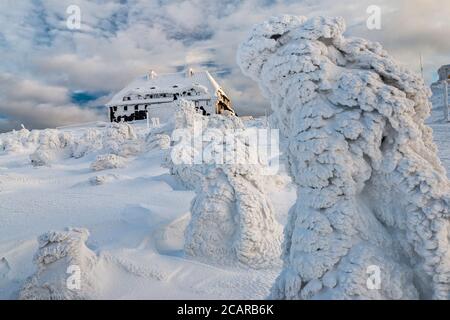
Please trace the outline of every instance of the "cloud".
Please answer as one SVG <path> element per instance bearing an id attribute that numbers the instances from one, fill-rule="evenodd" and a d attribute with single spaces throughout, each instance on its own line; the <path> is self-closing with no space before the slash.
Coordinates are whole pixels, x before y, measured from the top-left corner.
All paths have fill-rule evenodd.
<path id="1" fill-rule="evenodd" d="M 0 120 L 0 129 L 3 131 L 20 128 L 21 123 L 28 128 L 43 128 L 52 127 L 74 123 L 91 121 L 104 118 L 92 110 L 86 109 L 82 109 L 70 102 L 67 88 L 47 85 L 28 79 L 19 79 L 10 74 L 0 74 L 0 95 L 2 99 L 0 102 L 0 113 L 2 117 Z"/>
<path id="2" fill-rule="evenodd" d="M 426 79 L 429 83 L 434 79 L 437 68 L 442 64 L 449 63 L 450 43 L 445 40 L 450 29 L 450 3 L 437 0 L 344 0 L 340 1 L 328 0 L 227 0 L 168 0 L 164 1 L 132 0 L 111 1 L 99 0 L 39 0 L 27 1 L 5 0 L 0 3 L 0 74 L 12 76 L 13 87 L 27 93 L 27 97 L 8 92 L 12 87 L 2 80 L 0 91 L 8 93 L 2 99 L 0 113 L 3 117 L 0 123 L 0 130 L 11 127 L 12 123 L 25 122 L 34 127 L 55 126 L 62 122 L 77 121 L 95 116 L 91 110 L 73 104 L 70 99 L 71 93 L 76 91 L 91 92 L 110 92 L 103 97 L 88 104 L 104 103 L 111 94 L 120 89 L 134 78 L 153 68 L 160 73 L 176 71 L 186 65 L 196 68 L 207 66 L 231 96 L 239 114 L 263 114 L 270 104 L 262 97 L 255 83 L 242 75 L 235 62 L 235 54 L 237 47 L 252 26 L 273 15 L 282 14 L 345 16 L 349 35 L 364 37 L 381 43 L 397 60 L 415 71 L 419 72 L 419 56 L 423 55 Z M 368 30 L 366 26 L 366 8 L 370 5 L 379 5 L 382 11 L 382 30 Z M 82 29 L 73 31 L 66 28 L 66 8 L 73 3 L 81 7 Z M 39 108 L 41 114 L 45 110 L 46 116 L 30 114 L 30 109 Z M 73 117 L 57 116 L 64 107 Z"/>

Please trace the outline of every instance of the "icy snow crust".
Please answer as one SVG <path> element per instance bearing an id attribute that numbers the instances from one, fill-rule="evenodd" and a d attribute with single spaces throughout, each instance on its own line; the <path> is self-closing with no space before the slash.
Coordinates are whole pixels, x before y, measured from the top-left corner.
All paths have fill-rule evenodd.
<path id="1" fill-rule="evenodd" d="M 281 225 L 275 220 L 272 206 L 266 195 L 262 181 L 261 166 L 257 164 L 251 165 L 244 161 L 238 163 L 226 162 L 215 156 L 217 148 L 225 149 L 223 138 L 228 130 L 239 131 L 242 136 L 237 135 L 234 147 L 238 150 L 236 157 L 248 158 L 249 149 L 245 147 L 245 128 L 240 119 L 232 115 L 227 116 L 217 115 L 206 117 L 197 113 L 192 102 L 181 100 L 177 107 L 175 128 L 189 134 L 183 137 L 171 150 L 167 165 L 171 171 L 185 186 L 195 189 L 196 195 L 191 204 L 191 219 L 185 233 L 185 251 L 187 255 L 206 261 L 223 264 L 232 264 L 238 262 L 252 268 L 263 268 L 275 266 L 280 263 L 282 231 Z M 198 164 L 194 158 L 203 154 L 203 159 Z"/>
<path id="2" fill-rule="evenodd" d="M 450 275 L 449 224 L 449 186 L 445 170 L 441 165 L 432 138 L 432 130 L 423 123 L 430 111 L 429 90 L 419 77 L 400 67 L 382 48 L 380 44 L 357 38 L 344 38 L 345 24 L 343 18 L 310 18 L 285 15 L 273 18 L 255 27 L 238 50 L 238 62 L 243 72 L 258 82 L 264 95 L 270 99 L 277 125 L 289 142 L 286 150 L 291 174 L 297 186 L 297 203 L 292 207 L 285 231 L 283 270 L 272 289 L 272 297 L 279 299 L 410 299 L 423 298 L 448 299 Z M 372 266 L 379 267 L 381 277 L 380 290 L 371 290 L 367 283 Z"/>

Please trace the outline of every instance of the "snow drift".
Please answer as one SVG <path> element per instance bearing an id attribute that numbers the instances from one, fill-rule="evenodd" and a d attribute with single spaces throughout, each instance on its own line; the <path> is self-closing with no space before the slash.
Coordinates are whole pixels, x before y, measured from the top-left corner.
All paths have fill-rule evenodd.
<path id="1" fill-rule="evenodd" d="M 264 95 L 270 99 L 276 123 L 287 140 L 286 151 L 291 174 L 298 188 L 298 201 L 291 210 L 285 233 L 283 270 L 272 290 L 272 297 L 280 299 L 403 299 L 424 298 L 449 299 L 450 274 L 449 219 L 449 186 L 445 172 L 437 156 L 431 129 L 423 124 L 430 111 L 429 92 L 422 79 L 399 66 L 382 48 L 380 44 L 357 38 L 344 38 L 345 24 L 343 18 L 310 18 L 285 15 L 273 18 L 255 27 L 238 50 L 238 62 L 243 72 L 258 82 Z M 379 286 L 371 286 L 367 284 L 373 275 L 370 270 L 379 270 Z"/>
<path id="2" fill-rule="evenodd" d="M 259 165 L 239 164 L 223 161 L 221 155 L 224 148 L 224 136 L 227 130 L 240 130 L 245 133 L 244 127 L 240 119 L 232 115 L 227 116 L 219 115 L 205 117 L 197 113 L 192 103 L 182 100 L 177 107 L 174 136 L 178 132 L 181 139 L 172 149 L 168 163 L 172 173 L 178 177 L 186 186 L 194 188 L 196 193 L 191 206 L 192 217 L 186 230 L 184 247 L 186 254 L 212 263 L 230 264 L 238 262 L 254 268 L 262 268 L 277 265 L 281 251 L 281 227 L 275 219 L 272 207 L 264 191 L 262 185 Z M 238 136 L 235 144 L 242 154 L 237 157 L 246 157 L 249 150 L 245 148 L 243 137 Z M 195 160 L 200 156 L 200 161 Z"/>
<path id="3" fill-rule="evenodd" d="M 71 228 L 61 232 L 51 231 L 39 236 L 39 249 L 34 258 L 34 261 L 38 269 L 34 276 L 30 277 L 20 292 L 20 299 L 31 300 L 57 300 L 90 299 L 94 298 L 95 294 L 94 283 L 90 277 L 90 274 L 97 261 L 97 256 L 85 244 L 89 236 L 88 230 L 84 229 L 79 229 Z M 72 283 L 71 273 L 74 278 Z"/>

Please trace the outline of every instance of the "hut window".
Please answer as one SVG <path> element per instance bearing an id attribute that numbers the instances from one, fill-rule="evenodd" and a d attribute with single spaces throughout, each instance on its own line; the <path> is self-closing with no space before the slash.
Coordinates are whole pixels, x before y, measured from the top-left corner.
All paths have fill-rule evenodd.
<path id="1" fill-rule="evenodd" d="M 136 105 L 135 106 L 135 110 L 138 110 L 138 107 L 140 106 Z"/>
<path id="2" fill-rule="evenodd" d="M 127 111 L 128 109 L 128 107 L 126 106 L 124 106 L 124 111 Z"/>

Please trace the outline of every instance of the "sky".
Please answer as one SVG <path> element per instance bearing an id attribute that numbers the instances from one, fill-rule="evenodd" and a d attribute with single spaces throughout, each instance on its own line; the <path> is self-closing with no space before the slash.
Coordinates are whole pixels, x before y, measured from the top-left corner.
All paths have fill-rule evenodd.
<path id="1" fill-rule="evenodd" d="M 420 55 L 423 56 L 424 78 L 428 84 L 436 80 L 439 66 L 450 63 L 450 1 L 446 0 L 251 0 L 119 0 L 0 0 L 0 132 L 20 128 L 21 124 L 30 129 L 51 127 L 96 120 L 106 120 L 107 111 L 103 106 L 114 94 L 138 76 L 145 74 L 152 69 L 160 73 L 180 71 L 188 67 L 209 70 L 232 99 L 235 108 L 240 115 L 258 115 L 270 108 L 269 103 L 262 97 L 256 84 L 242 74 L 236 63 L 236 50 L 253 25 L 261 22 L 273 15 L 288 14 L 311 16 L 344 16 L 347 24 L 346 36 L 357 36 L 380 42 L 397 61 L 414 71 L 420 73 Z M 370 5 L 377 5 L 381 10 L 381 30 L 368 30 L 366 23 L 370 15 L 366 10 Z M 70 30 L 67 26 L 67 7 L 77 4 L 81 14 L 81 29 Z"/>

